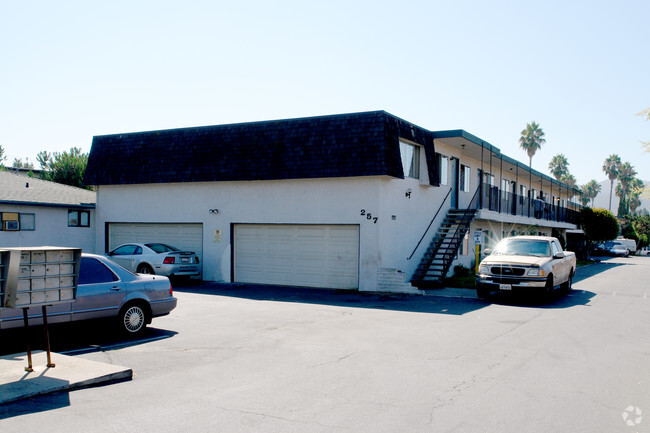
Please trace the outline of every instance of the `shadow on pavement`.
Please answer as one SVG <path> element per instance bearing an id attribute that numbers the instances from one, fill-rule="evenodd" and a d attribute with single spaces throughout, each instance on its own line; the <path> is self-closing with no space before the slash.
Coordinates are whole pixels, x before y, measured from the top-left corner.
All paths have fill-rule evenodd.
<path id="1" fill-rule="evenodd" d="M 0 420 L 6 419 L 23 415 L 33 414 L 62 408 L 70 406 L 70 401 L 69 392 L 66 391 L 58 393 L 31 398 L 3 404 L 0 404 Z"/>
<path id="2" fill-rule="evenodd" d="M 447 297 L 425 296 L 407 294 L 381 293 L 372 293 L 344 290 L 319 289 L 311 288 L 259 285 L 254 284 L 232 283 L 203 282 L 174 288 L 175 292 L 233 297 L 253 300 L 317 304 L 344 307 L 378 309 L 410 312 L 461 315 L 480 309 L 486 306 L 484 302 L 474 299 Z"/>
<path id="3" fill-rule="evenodd" d="M 170 338 L 177 334 L 173 331 L 158 329 L 150 326 L 140 335 L 136 337 L 126 337 L 117 332 L 112 321 L 100 320 L 59 324 L 49 325 L 51 351 L 64 354 L 75 355 L 105 350 L 107 348 L 136 346 L 151 341 Z M 26 341 L 29 341 L 32 351 L 45 349 L 44 327 L 40 326 L 34 326 L 27 330 L 19 328 L 0 331 L 0 355 L 21 354 L 26 353 Z"/>

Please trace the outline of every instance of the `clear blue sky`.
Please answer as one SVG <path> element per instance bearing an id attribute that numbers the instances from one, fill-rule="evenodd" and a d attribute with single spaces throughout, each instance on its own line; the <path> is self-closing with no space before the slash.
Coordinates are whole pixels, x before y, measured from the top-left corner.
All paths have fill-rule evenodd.
<path id="1" fill-rule="evenodd" d="M 62 151 L 76 145 L 88 153 L 93 135 L 383 109 L 429 130 L 463 129 L 495 145 L 510 156 L 527 163 L 527 156 L 517 141 L 527 122 L 538 121 L 546 133 L 547 143 L 533 158 L 533 167 L 546 173 L 551 156 L 564 152 L 579 183 L 605 179 L 601 164 L 611 152 L 635 165 L 641 179 L 650 180 L 650 153 L 642 153 L 640 140 L 650 140 L 650 123 L 633 114 L 650 106 L 650 60 L 647 37 L 650 1 L 547 1 L 543 2 L 499 1 L 310 1 L 147 1 L 76 2 L 64 1 L 2 1 L 0 8 L 0 143 L 10 158 L 34 159 L 39 150 Z"/>

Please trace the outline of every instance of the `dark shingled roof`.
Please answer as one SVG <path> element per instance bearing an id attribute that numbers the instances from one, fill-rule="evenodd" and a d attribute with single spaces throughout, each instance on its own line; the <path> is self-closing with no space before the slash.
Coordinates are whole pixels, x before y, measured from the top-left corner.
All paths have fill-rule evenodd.
<path id="1" fill-rule="evenodd" d="M 109 135 L 94 137 L 85 175 L 85 185 L 100 185 L 288 179 L 321 178 L 385 175 L 403 179 L 399 147 L 400 137 L 424 146 L 431 185 L 437 185 L 437 169 L 434 156 L 433 136 L 431 132 L 382 111 L 281 120 Z"/>

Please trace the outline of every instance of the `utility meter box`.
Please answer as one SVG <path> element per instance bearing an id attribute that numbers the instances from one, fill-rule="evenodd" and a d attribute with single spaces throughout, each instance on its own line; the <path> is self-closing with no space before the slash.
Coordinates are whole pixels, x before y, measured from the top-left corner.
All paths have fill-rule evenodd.
<path id="1" fill-rule="evenodd" d="M 33 306 L 50 305 L 65 302 L 70 302 L 76 299 L 76 295 L 81 257 L 81 249 L 75 248 L 51 247 L 34 247 L 32 248 L 8 248 L 8 264 L 5 264 L 5 256 L 0 254 L 3 260 L 3 270 L 6 270 L 6 278 L 1 281 L 2 285 L 0 289 L 2 298 L 0 306 L 7 308 L 27 308 Z"/>

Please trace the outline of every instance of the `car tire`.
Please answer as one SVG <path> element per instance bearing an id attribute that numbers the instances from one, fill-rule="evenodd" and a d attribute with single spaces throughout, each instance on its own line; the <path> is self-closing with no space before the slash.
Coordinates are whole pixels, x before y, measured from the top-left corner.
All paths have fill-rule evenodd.
<path id="1" fill-rule="evenodd" d="M 153 268 L 147 264 L 143 264 L 139 265 L 136 272 L 138 273 L 145 274 L 155 274 Z"/>
<path id="2" fill-rule="evenodd" d="M 563 294 L 567 294 L 571 292 L 572 288 L 572 280 L 574 273 L 573 269 L 571 269 L 568 279 L 565 283 L 562 283 L 561 288 Z"/>
<path id="3" fill-rule="evenodd" d="M 128 336 L 136 336 L 141 334 L 145 330 L 146 326 L 149 322 L 149 313 L 148 309 L 143 303 L 137 302 L 135 303 L 129 303 L 122 308 L 117 319 L 117 324 L 121 333 Z"/>
<path id="4" fill-rule="evenodd" d="M 544 300 L 548 300 L 552 295 L 554 288 L 554 281 L 553 276 L 552 274 L 547 277 L 546 283 L 540 294 L 541 294 L 541 298 Z"/>

